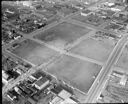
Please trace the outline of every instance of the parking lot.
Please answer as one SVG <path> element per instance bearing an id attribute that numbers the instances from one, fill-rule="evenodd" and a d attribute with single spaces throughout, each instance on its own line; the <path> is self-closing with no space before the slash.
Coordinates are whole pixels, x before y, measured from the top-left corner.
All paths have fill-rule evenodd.
<path id="1" fill-rule="evenodd" d="M 72 43 L 76 40 L 82 36 L 86 35 L 86 34 L 91 30 L 80 26 L 78 26 L 78 25 L 65 22 L 64 22 L 62 23 L 61 23 L 58 25 L 54 27 L 49 29 L 46 31 L 36 35 L 35 36 L 34 38 L 38 39 L 47 43 L 54 46 L 62 49 L 67 46 L 67 45 Z"/>
<path id="2" fill-rule="evenodd" d="M 57 61 L 59 62 L 54 63 L 49 66 L 48 67 L 47 71 L 55 76 L 59 79 L 60 79 L 64 81 L 75 88 L 76 88 L 84 92 L 85 93 L 87 93 L 91 86 L 94 81 L 95 77 L 94 79 L 93 76 L 97 76 L 101 68 L 101 66 L 90 62 L 81 60 L 76 58 L 64 55 L 61 60 Z"/>

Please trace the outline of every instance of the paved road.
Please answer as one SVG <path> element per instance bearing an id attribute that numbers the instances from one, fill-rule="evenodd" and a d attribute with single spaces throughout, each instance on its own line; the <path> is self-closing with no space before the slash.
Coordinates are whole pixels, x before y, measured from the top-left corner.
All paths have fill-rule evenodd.
<path id="1" fill-rule="evenodd" d="M 38 66 L 37 66 L 33 68 L 32 68 L 26 73 L 17 78 L 16 80 L 10 83 L 5 87 L 3 88 L 2 93 L 8 92 L 6 91 L 10 89 L 14 86 L 20 81 L 25 79 L 29 76 L 34 72 L 35 72 L 37 68 L 42 67 L 42 65 Z M 43 30 L 44 32 L 45 30 L 55 26 L 56 25 L 66 20 L 67 20 L 67 19 L 72 17 L 78 13 L 82 12 L 80 10 L 79 12 L 72 14 L 62 19 L 60 20 L 62 21 L 55 22 L 47 26 L 47 28 L 41 28 L 41 29 L 31 33 L 32 34 L 26 35 L 28 34 L 24 34 L 22 33 L 23 36 L 28 39 L 28 38 L 33 40 L 32 37 L 33 36 L 37 33 L 39 33 Z M 44 43 L 46 46 L 60 52 L 60 53 L 69 55 L 75 57 L 79 58 L 83 60 L 87 60 L 92 61 L 92 62 L 102 64 L 94 60 L 90 59 L 84 58 L 80 56 L 68 53 L 64 51 L 60 50 L 57 48 L 51 46 Z M 99 0 L 96 4 L 97 4 L 103 1 L 101 0 Z M 94 5 L 95 5 L 95 3 L 91 5 L 86 8 L 93 6 Z M 7 45 L 7 47 L 10 46 L 10 45 L 11 44 Z M 83 24 L 84 26 L 87 24 Z M 53 61 L 51 59 L 51 61 L 49 63 Z M 81 22 L 80 25 L 82 24 Z M 90 25 L 89 27 L 91 27 Z M 6 46 L 5 47 L 6 49 Z"/>
<path id="2" fill-rule="evenodd" d="M 96 101 L 97 97 L 101 92 L 101 90 L 105 83 L 108 78 L 108 77 L 112 70 L 111 66 L 112 68 L 112 66 L 115 62 L 117 58 L 121 51 L 121 50 L 126 42 L 127 40 L 128 35 L 127 35 L 123 37 L 118 43 L 114 49 L 106 63 L 103 67 L 100 73 L 99 74 L 99 75 L 96 80 L 89 92 L 87 98 L 85 102 L 88 103 L 94 103 Z"/>

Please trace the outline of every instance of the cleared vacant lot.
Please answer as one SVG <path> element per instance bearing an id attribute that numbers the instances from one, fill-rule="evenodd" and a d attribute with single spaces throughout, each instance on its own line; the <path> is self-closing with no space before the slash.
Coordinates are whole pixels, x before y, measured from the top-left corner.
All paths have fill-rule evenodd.
<path id="1" fill-rule="evenodd" d="M 27 40 L 22 41 L 18 47 L 16 47 L 13 51 L 12 49 L 12 53 L 13 53 L 22 58 L 23 58 L 36 65 L 38 65 L 42 63 L 46 63 L 52 58 L 57 55 L 57 52 L 49 48 L 47 48 L 47 47 L 40 44 L 31 40 L 27 39 Z"/>
<path id="2" fill-rule="evenodd" d="M 128 46 L 127 44 L 123 51 L 117 63 L 117 66 L 122 67 L 120 68 L 128 69 Z"/>
<path id="3" fill-rule="evenodd" d="M 59 48 L 63 48 L 69 44 L 69 43 L 73 43 L 75 40 L 88 33 L 90 30 L 86 28 L 73 24 L 65 22 L 64 22 L 60 24 L 40 34 L 38 34 L 35 36 L 33 37 L 36 38 L 47 43 Z"/>
<path id="4" fill-rule="evenodd" d="M 48 68 L 47 71 L 57 77 L 57 78 L 62 80 L 76 88 L 77 88 L 82 91 L 86 93 L 87 93 L 91 86 L 94 81 L 94 80 L 93 76 L 97 76 L 101 68 L 101 66 L 96 64 L 85 61 L 72 57 L 64 55 L 60 60 L 55 63 L 51 64 Z"/>
<path id="5" fill-rule="evenodd" d="M 104 62 L 108 59 L 109 55 L 114 47 L 110 42 L 106 42 L 95 40 L 91 38 L 86 38 L 88 39 L 84 40 L 76 46 L 71 49 L 70 50 L 71 53 L 73 53 L 86 57 L 94 59 L 98 61 Z"/>

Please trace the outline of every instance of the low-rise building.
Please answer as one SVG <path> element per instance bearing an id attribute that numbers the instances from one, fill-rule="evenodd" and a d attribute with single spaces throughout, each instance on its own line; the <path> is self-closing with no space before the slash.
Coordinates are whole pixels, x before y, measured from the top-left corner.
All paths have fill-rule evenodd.
<path id="1" fill-rule="evenodd" d="M 8 91 L 7 93 L 7 97 L 11 100 L 14 101 L 12 100 L 18 99 L 18 93 L 13 90 L 12 91 Z"/>
<path id="2" fill-rule="evenodd" d="M 32 104 L 36 104 L 36 102 L 31 98 L 26 99 Z"/>
<path id="3" fill-rule="evenodd" d="M 9 76 L 9 75 L 5 73 L 6 72 L 2 70 L 2 82 L 5 84 L 9 83 L 8 82 L 8 80 L 7 80 Z"/>
<path id="4" fill-rule="evenodd" d="M 82 11 L 81 14 L 82 16 L 86 16 L 92 13 L 90 10 L 84 10 L 86 11 Z"/>
<path id="5" fill-rule="evenodd" d="M 73 95 L 67 91 L 63 89 L 63 90 L 57 95 L 63 99 L 67 99 Z"/>
<path id="6" fill-rule="evenodd" d="M 34 83 L 35 87 L 40 90 L 46 87 L 50 82 L 47 78 L 43 77 L 45 78 L 41 78 Z"/>
<path id="7" fill-rule="evenodd" d="M 45 74 L 39 71 L 40 72 L 33 73 L 31 76 L 31 78 L 39 80 L 37 79 L 40 79 L 41 77 L 45 77 Z"/>
<path id="8" fill-rule="evenodd" d="M 63 104 L 79 104 L 70 98 L 69 98 L 60 103 Z"/>
<path id="9" fill-rule="evenodd" d="M 61 104 L 64 100 L 61 98 L 57 96 L 53 99 L 53 100 L 48 103 L 51 104 Z"/>
<path id="10" fill-rule="evenodd" d="M 55 95 L 57 95 L 64 89 L 62 87 L 58 86 L 52 89 L 51 88 L 51 92 Z"/>
<path id="11" fill-rule="evenodd" d="M 127 76 L 125 75 L 123 75 L 120 81 L 120 84 L 124 86 L 125 86 L 125 85 L 127 81 Z"/>
<path id="12" fill-rule="evenodd" d="M 4 70 L 2 70 L 2 78 L 6 79 L 7 80 L 9 76 L 10 75 L 6 74 Z"/>

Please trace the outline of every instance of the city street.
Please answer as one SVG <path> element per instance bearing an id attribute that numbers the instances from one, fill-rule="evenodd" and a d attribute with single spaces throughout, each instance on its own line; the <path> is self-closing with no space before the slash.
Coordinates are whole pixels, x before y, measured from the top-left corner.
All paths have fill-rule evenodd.
<path id="1" fill-rule="evenodd" d="M 111 22 L 109 21 L 105 22 L 101 25 L 100 26 L 96 26 L 83 22 L 78 21 L 72 18 L 75 16 L 81 13 L 83 11 L 81 10 L 77 11 L 79 12 L 74 13 L 60 19 L 60 20 L 52 22 L 51 24 L 46 25 L 46 27 L 43 27 L 34 31 L 30 33 L 29 34 L 18 31 L 18 33 L 22 35 L 23 37 L 18 40 L 14 41 L 13 42 L 6 45 L 6 44 L 2 46 L 2 53 L 9 55 L 14 58 L 17 59 L 23 60 L 23 61 L 28 63 L 32 65 L 32 68 L 27 72 L 21 75 L 16 79 L 11 81 L 2 88 L 2 95 L 6 94 L 6 92 L 12 88 L 20 82 L 26 79 L 33 73 L 42 68 L 43 72 L 45 68 L 52 63 L 53 63 L 60 59 L 60 58 L 63 55 L 71 56 L 79 59 L 82 60 L 94 63 L 102 66 L 102 68 L 99 73 L 92 85 L 88 92 L 84 102 L 82 103 L 95 103 L 102 92 L 103 87 L 104 88 L 107 81 L 113 69 L 112 67 L 113 67 L 121 55 L 122 52 L 127 42 L 128 44 L 128 34 L 122 34 L 122 37 L 121 36 L 118 42 L 117 42 L 107 60 L 105 63 L 92 58 L 81 56 L 81 55 L 70 52 L 69 50 L 76 46 L 86 39 L 94 35 L 96 31 L 100 31 L 118 36 L 120 36 L 121 34 L 117 33 L 113 31 L 109 31 L 103 28 L 104 27 Z M 81 37 L 76 39 L 72 44 L 68 44 L 68 45 L 61 49 L 45 42 L 34 38 L 36 35 L 41 33 L 45 31 L 62 23 L 65 22 L 66 22 L 74 24 L 90 29 L 90 31 L 85 35 L 81 36 Z M 47 47 L 59 53 L 56 57 L 52 58 L 45 64 L 41 64 L 37 66 L 33 63 L 32 63 L 25 59 L 14 54 L 7 50 L 8 48 L 12 46 L 12 44 L 25 40 L 25 39 L 29 39 Z M 107 1 L 105 0 L 99 0 L 99 1 L 88 6 L 86 7 L 89 8 L 93 6 L 98 5 L 104 1 Z M 43 16 L 35 12 L 34 11 L 35 15 L 42 18 Z M 9 23 L 6 24 L 8 24 L 15 28 L 15 27 L 13 24 Z M 6 25 L 1 24 L 4 26 L 6 27 Z"/>
<path id="2" fill-rule="evenodd" d="M 99 96 L 101 92 L 101 90 L 103 87 L 105 83 L 108 79 L 108 77 L 111 73 L 112 72 L 112 68 L 111 68 L 113 64 L 114 64 L 117 59 L 118 55 L 120 54 L 121 50 L 126 42 L 127 42 L 127 39 L 128 35 L 125 35 L 117 44 L 110 56 L 109 58 L 103 67 L 100 73 L 99 74 L 99 75 L 92 86 L 92 87 L 88 93 L 88 94 L 87 98 L 85 102 L 90 103 L 94 103 L 96 100 L 98 95 Z"/>

